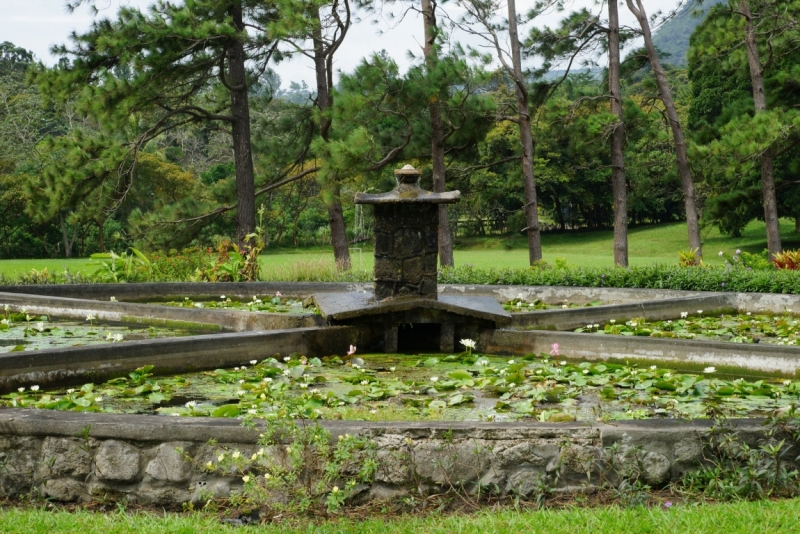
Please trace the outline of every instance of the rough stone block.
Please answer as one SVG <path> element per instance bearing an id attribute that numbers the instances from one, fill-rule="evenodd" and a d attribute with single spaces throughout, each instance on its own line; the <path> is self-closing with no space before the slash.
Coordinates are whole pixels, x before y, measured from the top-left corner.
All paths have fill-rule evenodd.
<path id="1" fill-rule="evenodd" d="M 149 462 L 145 471 L 147 475 L 157 480 L 168 482 L 183 482 L 188 480 L 191 474 L 192 465 L 178 449 L 185 450 L 186 444 L 178 442 L 171 442 L 169 443 L 164 443 L 158 446 L 155 457 Z"/>
<path id="2" fill-rule="evenodd" d="M 47 480 L 42 487 L 42 493 L 49 498 L 61 502 L 73 502 L 81 500 L 90 500 L 91 496 L 83 484 L 74 480 L 68 479 L 54 479 L 52 480 Z"/>
<path id="3" fill-rule="evenodd" d="M 387 256 L 392 254 L 393 248 L 393 241 L 391 232 L 382 232 L 378 233 L 375 233 L 375 245 L 374 252 L 375 256 Z"/>
<path id="4" fill-rule="evenodd" d="M 438 254 L 438 217 L 437 222 L 433 224 L 426 227 L 424 233 L 424 248 L 426 252 L 430 253 L 434 253 Z"/>
<path id="5" fill-rule="evenodd" d="M 393 250 L 393 256 L 397 259 L 407 258 L 421 255 L 423 249 L 422 234 L 421 230 L 404 228 L 394 231 Z"/>
<path id="6" fill-rule="evenodd" d="M 0 496 L 14 496 L 26 493 L 32 488 L 41 441 L 35 438 L 10 436 L 6 437 L 0 436 L 0 475 Z"/>
<path id="7" fill-rule="evenodd" d="M 402 268 L 402 280 L 408 285 L 419 285 L 422 279 L 423 274 L 422 269 L 422 259 L 419 257 L 414 257 L 403 261 Z"/>
<path id="8" fill-rule="evenodd" d="M 96 474 L 99 479 L 119 481 L 130 481 L 134 480 L 139 476 L 140 468 L 140 455 L 137 448 L 127 443 L 115 440 L 109 440 L 103 442 L 98 449 L 95 458 L 95 470 Z"/>
<path id="9" fill-rule="evenodd" d="M 67 476 L 84 477 L 90 473 L 91 457 L 86 440 L 75 438 L 60 438 L 48 437 L 43 441 L 40 457 L 38 473 L 39 480 L 55 476 Z"/>
<path id="10" fill-rule="evenodd" d="M 212 498 L 216 499 L 230 497 L 231 489 L 229 482 L 223 479 L 216 479 L 218 480 L 200 481 L 196 482 L 193 487 L 189 487 L 192 492 L 191 499 L 193 503 L 200 503 Z"/>
<path id="11" fill-rule="evenodd" d="M 424 255 L 423 260 L 423 270 L 426 275 L 432 275 L 435 277 L 437 273 L 438 261 L 438 255 L 435 253 L 431 253 L 429 252 Z"/>
<path id="12" fill-rule="evenodd" d="M 376 281 L 399 281 L 402 277 L 402 263 L 391 259 L 377 258 L 376 257 L 374 269 L 374 277 Z"/>

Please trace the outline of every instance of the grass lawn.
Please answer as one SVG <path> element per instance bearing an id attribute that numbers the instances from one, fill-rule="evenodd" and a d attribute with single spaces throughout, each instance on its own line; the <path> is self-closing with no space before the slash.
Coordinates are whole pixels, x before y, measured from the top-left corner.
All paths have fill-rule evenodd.
<path id="1" fill-rule="evenodd" d="M 542 238 L 545 262 L 553 263 L 557 257 L 563 257 L 573 266 L 613 266 L 613 232 L 609 230 L 544 234 Z M 685 223 L 669 223 L 629 229 L 629 252 L 631 265 L 648 265 L 654 263 L 677 263 L 677 252 L 688 248 Z M 528 265 L 528 254 L 524 238 L 487 237 L 483 238 L 459 238 L 455 252 L 456 265 L 471 264 L 477 267 L 523 267 Z M 766 248 L 764 223 L 755 221 L 748 225 L 740 238 L 722 236 L 717 229 L 707 229 L 703 234 L 706 262 L 718 263 L 718 251 L 732 253 L 737 249 L 758 254 Z M 13 278 L 30 270 L 47 268 L 51 272 L 60 271 L 66 266 L 72 271 L 92 272 L 95 268 L 89 259 L 29 259 L 25 260 L 0 260 L 0 273 Z M 265 267 L 276 267 L 304 260 L 333 260 L 329 247 L 293 249 L 284 247 L 269 249 L 260 258 Z M 373 265 L 371 244 L 363 243 L 351 249 L 353 265 L 356 269 L 371 270 Z M 782 220 L 781 227 L 784 249 L 800 248 L 800 235 L 794 233 L 794 221 Z"/>
<path id="2" fill-rule="evenodd" d="M 101 534 L 132 533 L 136 534 L 238 532 L 286 533 L 293 532 L 319 533 L 400 534 L 463 534 L 481 533 L 612 534 L 664 533 L 683 534 L 723 533 L 728 534 L 761 532 L 779 534 L 800 532 L 800 499 L 779 501 L 740 502 L 712 505 L 676 505 L 669 508 L 575 508 L 563 510 L 482 512 L 471 515 L 442 515 L 433 513 L 428 517 L 406 517 L 394 518 L 368 517 L 362 520 L 342 520 L 303 526 L 272 525 L 261 527 L 234 528 L 221 525 L 215 518 L 203 515 L 171 515 L 159 516 L 143 514 L 47 511 L 40 509 L 11 509 L 0 512 L 0 532 L 11 534 L 80 532 L 84 534 Z"/>

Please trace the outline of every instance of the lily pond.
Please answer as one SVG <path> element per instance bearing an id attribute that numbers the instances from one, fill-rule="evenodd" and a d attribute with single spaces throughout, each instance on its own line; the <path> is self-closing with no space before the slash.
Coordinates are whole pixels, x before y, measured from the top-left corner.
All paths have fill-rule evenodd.
<path id="1" fill-rule="evenodd" d="M 181 301 L 159 302 L 152 302 L 148 304 L 167 306 L 189 308 L 213 309 L 239 311 L 306 314 L 318 314 L 320 310 L 308 299 L 304 301 L 283 297 L 279 292 L 277 295 L 260 297 L 255 294 L 250 301 L 240 301 L 221 295 L 219 300 L 195 300 L 187 296 Z"/>
<path id="2" fill-rule="evenodd" d="M 156 377 L 153 366 L 142 367 L 125 377 L 69 389 L 60 388 L 45 390 L 33 384 L 0 397 L 0 406 L 82 411 L 198 416 L 254 418 L 300 417 L 360 420 L 498 420 L 529 419 L 547 422 L 706 417 L 710 410 L 734 416 L 761 416 L 793 406 L 800 396 L 800 381 L 770 379 L 754 381 L 716 377 L 714 368 L 707 368 L 703 374 L 690 374 L 656 366 L 640 367 L 561 360 L 556 346 L 552 354 L 531 355 L 516 359 L 466 353 L 451 355 L 401 355 L 369 354 L 347 357 L 307 358 L 301 355 L 252 361 L 238 367 L 176 376 Z"/>
<path id="3" fill-rule="evenodd" d="M 146 339 L 186 336 L 197 333 L 188 330 L 168 328 L 147 327 L 100 323 L 93 316 L 88 316 L 85 321 L 69 320 L 52 321 L 46 316 L 32 316 L 26 313 L 6 313 L 0 324 L 0 354 L 5 353 L 103 344 Z"/>
<path id="4" fill-rule="evenodd" d="M 595 324 L 576 329 L 575 332 L 616 335 L 660 337 L 667 338 L 724 341 L 740 343 L 765 343 L 781 345 L 797 345 L 800 338 L 800 318 L 791 314 L 777 315 L 756 315 L 749 313 L 735 315 L 703 316 L 701 309 L 697 315 L 690 315 L 686 312 L 682 313 L 681 319 L 649 322 L 643 318 L 634 318 L 624 322 L 611 321 L 604 325 Z"/>

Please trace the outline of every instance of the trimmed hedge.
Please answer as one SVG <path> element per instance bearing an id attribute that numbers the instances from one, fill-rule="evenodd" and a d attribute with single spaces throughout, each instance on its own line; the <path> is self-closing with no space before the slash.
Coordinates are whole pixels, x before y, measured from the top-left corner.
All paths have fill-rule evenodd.
<path id="1" fill-rule="evenodd" d="M 439 283 L 450 284 L 525 285 L 659 289 L 703 291 L 754 292 L 793 294 L 800 294 L 800 272 L 774 269 L 764 270 L 733 269 L 719 266 L 687 267 L 658 264 L 644 267 L 616 268 L 580 267 L 554 268 L 545 267 L 488 269 L 465 266 L 443 270 L 439 276 Z"/>

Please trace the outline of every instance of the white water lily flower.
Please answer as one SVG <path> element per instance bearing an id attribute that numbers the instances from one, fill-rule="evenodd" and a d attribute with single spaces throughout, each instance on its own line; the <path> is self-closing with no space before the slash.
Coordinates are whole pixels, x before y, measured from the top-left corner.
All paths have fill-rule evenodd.
<path id="1" fill-rule="evenodd" d="M 596 329 L 599 328 L 599 324 L 595 324 L 592 326 Z"/>
<path id="2" fill-rule="evenodd" d="M 39 332 L 43 332 L 44 328 L 44 323 L 42 322 L 37 322 L 36 324 L 36 328 Z"/>
<path id="3" fill-rule="evenodd" d="M 241 396 L 245 395 L 246 392 L 243 390 L 238 390 L 237 392 L 237 396 Z"/>
<path id="4" fill-rule="evenodd" d="M 87 321 L 92 321 L 96 319 L 95 315 L 94 317 L 91 313 L 87 315 L 86 318 Z"/>
<path id="5" fill-rule="evenodd" d="M 236 366 L 238 367 L 234 367 L 234 371 L 239 371 L 240 369 L 240 367 Z"/>
<path id="6" fill-rule="evenodd" d="M 432 376 L 431 378 L 430 376 L 430 380 L 433 382 L 436 382 L 440 379 L 436 376 Z"/>
<path id="7" fill-rule="evenodd" d="M 787 386 L 791 384 L 791 380 L 786 380 L 782 383 Z M 32 387 L 31 389 L 33 389 Z"/>
<path id="8" fill-rule="evenodd" d="M 248 412 L 248 414 L 252 415 L 256 415 L 257 414 L 257 410 L 255 409 L 249 409 Z"/>
<path id="9" fill-rule="evenodd" d="M 657 366 L 656 365 L 652 365 L 651 367 L 650 365 L 650 370 L 651 370 L 655 371 L 657 368 Z"/>
<path id="10" fill-rule="evenodd" d="M 75 392 L 75 389 L 71 388 L 72 389 L 68 389 L 67 392 L 69 394 L 71 394 Z"/>
<path id="11" fill-rule="evenodd" d="M 256 365 L 257 364 L 257 360 L 250 360 L 250 364 L 252 365 Z"/>
<path id="12" fill-rule="evenodd" d="M 185 404 L 185 407 L 189 408 L 193 408 L 197 405 L 196 401 L 190 401 Z"/>
<path id="13" fill-rule="evenodd" d="M 542 370 L 540 369 L 539 368 L 536 372 L 536 374 L 542 374 Z"/>
<path id="14" fill-rule="evenodd" d="M 308 384 L 306 383 L 301 383 L 300 386 L 302 388 L 307 388 L 308 386 Z"/>
<path id="15" fill-rule="evenodd" d="M 468 348 L 473 349 L 476 347 L 476 343 L 474 340 L 470 339 L 466 338 L 468 339 L 464 339 L 460 340 L 460 344 Z"/>
<path id="16" fill-rule="evenodd" d="M 687 318 L 688 316 L 688 312 L 681 312 L 680 317 L 683 318 Z"/>
<path id="17" fill-rule="evenodd" d="M 246 475 L 242 477 L 242 481 L 245 483 L 248 483 L 250 480 L 250 476 L 248 475 Z"/>
<path id="18" fill-rule="evenodd" d="M 122 334 L 119 333 L 114 335 L 114 341 L 116 342 L 120 342 L 124 340 L 123 334 Z"/>
<path id="19" fill-rule="evenodd" d="M 285 357 L 283 359 L 284 362 L 289 362 L 291 359 L 291 357 L 289 356 Z"/>
<path id="20" fill-rule="evenodd" d="M 240 385 L 241 384 L 244 384 L 245 381 L 243 380 L 239 380 Z"/>
<path id="21" fill-rule="evenodd" d="M 561 361 L 560 364 L 562 366 L 564 366 L 568 363 L 565 361 Z"/>
<path id="22" fill-rule="evenodd" d="M 508 363 L 509 365 L 513 365 L 515 362 L 515 360 L 509 360 Z"/>
<path id="23" fill-rule="evenodd" d="M 100 402 L 103 400 L 103 397 L 101 396 L 95 398 L 95 402 L 99 403 Z"/>
<path id="24" fill-rule="evenodd" d="M 234 451 L 233 455 L 232 453 L 232 458 L 236 459 L 240 457 L 241 455 L 239 451 L 237 450 L 238 451 Z"/>
<path id="25" fill-rule="evenodd" d="M 225 300 L 226 298 L 226 296 L 225 295 L 222 295 L 221 294 L 220 299 Z"/>
<path id="26" fill-rule="evenodd" d="M 563 309 L 567 309 L 568 307 L 569 306 L 565 304 L 563 305 L 562 306 Z"/>
<path id="27" fill-rule="evenodd" d="M 193 305 L 197 308 L 203 308 L 203 304 L 200 302 L 196 303 Z"/>
<path id="28" fill-rule="evenodd" d="M 41 388 L 37 385 L 34 385 L 30 387 L 31 391 L 35 392 L 39 390 Z"/>
<path id="29" fill-rule="evenodd" d="M 218 461 L 221 462 L 225 459 L 225 454 L 223 453 L 218 456 Z"/>
<path id="30" fill-rule="evenodd" d="M 395 372 L 396 371 L 396 367 L 390 367 L 390 369 L 389 369 L 391 372 Z"/>
<path id="31" fill-rule="evenodd" d="M 702 314 L 703 312 L 703 310 L 697 310 L 698 315 L 699 314 Z"/>
<path id="32" fill-rule="evenodd" d="M 615 319 L 611 319 L 610 322 L 611 324 L 615 324 L 616 322 L 616 320 Z"/>
<path id="33" fill-rule="evenodd" d="M 746 314 L 747 316 L 751 316 L 751 312 L 747 312 Z"/>
<path id="34" fill-rule="evenodd" d="M 584 369 L 583 372 L 583 374 L 589 374 L 590 371 L 588 369 Z"/>
<path id="35" fill-rule="evenodd" d="M 265 377 L 263 380 L 263 382 L 267 383 L 272 382 L 272 378 L 270 377 Z"/>
<path id="36" fill-rule="evenodd" d="M 377 410 L 376 409 L 370 410 L 369 414 L 370 413 L 371 414 L 377 414 Z"/>
<path id="37" fill-rule="evenodd" d="M 285 369 L 283 372 L 283 375 L 287 375 L 287 377 L 290 373 L 290 370 L 289 369 Z"/>
<path id="38" fill-rule="evenodd" d="M 713 373 L 716 371 L 715 367 L 711 366 L 710 367 L 706 367 L 703 372 L 707 374 Z"/>
<path id="39" fill-rule="evenodd" d="M 23 392 L 24 392 L 26 388 L 24 387 L 20 387 L 19 389 L 18 387 L 18 392 L 22 393 Z"/>
<path id="40" fill-rule="evenodd" d="M 115 302 L 118 300 L 114 297 L 116 296 L 111 296 L 110 299 L 111 302 Z"/>
<path id="41" fill-rule="evenodd" d="M 364 386 L 369 384 L 368 380 L 362 380 L 359 384 Z"/>
<path id="42" fill-rule="evenodd" d="M 588 329 L 592 329 L 592 324 L 587 324 L 586 327 Z"/>

